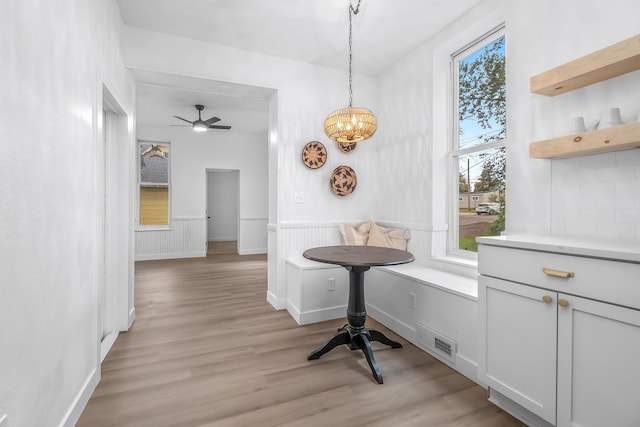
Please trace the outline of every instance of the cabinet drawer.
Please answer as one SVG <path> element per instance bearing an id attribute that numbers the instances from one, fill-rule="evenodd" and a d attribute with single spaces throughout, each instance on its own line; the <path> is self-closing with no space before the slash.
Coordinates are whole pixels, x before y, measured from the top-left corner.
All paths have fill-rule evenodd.
<path id="1" fill-rule="evenodd" d="M 612 303 L 633 308 L 640 309 L 640 264 L 529 250 L 500 247 L 482 244 L 479 248 L 479 274 L 494 277 L 560 292 Z M 571 273 L 569 277 L 558 277 L 563 273 Z"/>

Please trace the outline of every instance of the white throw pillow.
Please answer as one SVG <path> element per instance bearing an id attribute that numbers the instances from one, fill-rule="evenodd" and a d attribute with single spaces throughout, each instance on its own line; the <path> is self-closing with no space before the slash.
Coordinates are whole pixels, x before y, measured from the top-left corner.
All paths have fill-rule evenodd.
<path id="1" fill-rule="evenodd" d="M 343 245 L 354 245 L 363 246 L 367 245 L 369 235 L 369 231 L 373 222 L 374 221 L 368 221 L 354 227 L 348 224 L 340 224 L 340 229 L 343 239 Z"/>
<path id="2" fill-rule="evenodd" d="M 410 237 L 410 233 L 408 229 L 393 229 L 380 226 L 373 221 L 370 227 L 367 243 L 367 246 L 376 246 L 392 248 L 403 250 L 407 250 L 407 242 Z"/>

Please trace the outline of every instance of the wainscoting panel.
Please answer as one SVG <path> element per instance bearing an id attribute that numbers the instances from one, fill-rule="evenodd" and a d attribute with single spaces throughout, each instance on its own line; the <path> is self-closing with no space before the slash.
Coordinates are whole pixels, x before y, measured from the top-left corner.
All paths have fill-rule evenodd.
<path id="1" fill-rule="evenodd" d="M 268 218 L 240 218 L 239 234 L 238 239 L 238 252 L 240 255 L 259 254 L 267 253 L 267 230 Z"/>
<path id="2" fill-rule="evenodd" d="M 146 260 L 201 257 L 206 256 L 206 223 L 204 218 L 171 218 L 171 225 L 169 229 L 156 230 L 137 230 L 135 233 L 135 260 Z"/>

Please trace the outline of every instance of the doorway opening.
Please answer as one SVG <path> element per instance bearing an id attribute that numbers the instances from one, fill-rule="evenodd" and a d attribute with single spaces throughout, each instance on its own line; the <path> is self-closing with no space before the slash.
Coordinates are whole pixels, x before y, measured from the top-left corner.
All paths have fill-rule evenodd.
<path id="1" fill-rule="evenodd" d="M 239 170 L 225 169 L 207 169 L 206 180 L 206 204 L 207 254 L 214 253 L 238 253 L 239 217 Z"/>

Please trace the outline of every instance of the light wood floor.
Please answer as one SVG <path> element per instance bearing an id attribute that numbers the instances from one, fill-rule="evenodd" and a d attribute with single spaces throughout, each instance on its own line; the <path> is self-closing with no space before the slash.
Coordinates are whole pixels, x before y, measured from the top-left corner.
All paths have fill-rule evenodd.
<path id="1" fill-rule="evenodd" d="M 361 352 L 340 346 L 316 361 L 306 361 L 306 355 L 330 337 L 345 321 L 341 319 L 301 327 L 284 311 L 276 311 L 266 301 L 266 255 L 241 256 L 223 253 L 196 259 L 136 262 L 136 321 L 128 333 L 121 334 L 102 366 L 102 378 L 77 425 L 94 427 L 111 426 L 159 427 L 172 426 L 331 426 L 521 426 L 519 422 L 488 402 L 485 390 L 369 318 L 366 322 L 404 345 L 402 349 L 392 349 L 374 342 L 374 353 L 385 381 L 382 386 L 376 383 Z"/>

